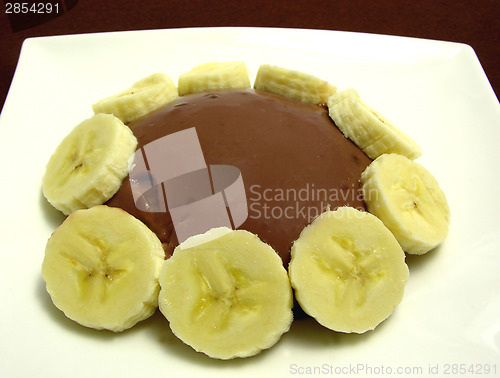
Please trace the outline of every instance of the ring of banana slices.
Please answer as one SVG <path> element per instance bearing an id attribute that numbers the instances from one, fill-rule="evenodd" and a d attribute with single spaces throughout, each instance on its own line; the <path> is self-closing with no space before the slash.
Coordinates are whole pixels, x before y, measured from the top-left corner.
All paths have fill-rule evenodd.
<path id="1" fill-rule="evenodd" d="M 42 186 L 43 194 L 53 206 L 69 216 L 47 241 L 41 274 L 53 302 L 71 319 L 87 327 L 120 332 L 150 316 L 158 306 L 176 336 L 196 350 L 218 359 L 252 356 L 274 345 L 289 328 L 292 321 L 293 292 L 302 309 L 325 327 L 335 331 L 362 333 L 373 329 L 391 314 L 402 299 L 408 276 L 405 253 L 423 254 L 437 247 L 447 236 L 450 218 L 447 200 L 436 179 L 422 166 L 414 161 L 422 152 L 417 143 L 378 112 L 364 103 L 354 89 L 339 90 L 328 82 L 306 73 L 266 64 L 260 66 L 253 87 L 312 104 L 327 104 L 331 119 L 340 130 L 373 160 L 360 177 L 368 213 L 345 207 L 326 211 L 305 228 L 292 246 L 290 264 L 285 268 L 274 250 L 254 235 L 244 230 L 214 229 L 204 234 L 191 237 L 178 246 L 168 260 L 164 261 L 160 240 L 143 224 L 122 210 L 103 205 L 119 189 L 131 166 L 137 142 L 126 123 L 150 113 L 182 95 L 206 90 L 250 87 L 249 74 L 244 62 L 224 62 L 201 65 L 179 76 L 177 88 L 168 75 L 156 73 L 136 82 L 130 88 L 93 104 L 95 115 L 79 124 L 59 145 L 48 162 Z"/>

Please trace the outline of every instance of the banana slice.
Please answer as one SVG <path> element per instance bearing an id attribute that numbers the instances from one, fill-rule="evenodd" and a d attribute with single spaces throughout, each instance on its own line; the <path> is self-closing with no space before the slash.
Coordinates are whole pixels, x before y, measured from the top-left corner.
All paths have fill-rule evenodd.
<path id="1" fill-rule="evenodd" d="M 200 65 L 187 72 L 180 75 L 178 81 L 178 85 L 179 95 L 181 95 L 209 90 L 222 89 L 242 89 L 250 87 L 249 75 L 246 65 L 242 62 L 214 62 Z"/>
<path id="2" fill-rule="evenodd" d="M 274 345 L 280 338 L 282 334 L 288 331 L 292 321 L 292 294 L 289 281 L 281 260 L 272 248 L 247 231 L 219 228 L 211 230 L 204 234 L 191 237 L 174 250 L 173 256 L 166 261 L 160 276 L 161 290 L 159 300 L 160 310 L 169 321 L 174 334 L 197 351 L 202 352 L 213 358 L 226 359 L 237 357 L 248 357 Z"/>
<path id="3" fill-rule="evenodd" d="M 123 122 L 126 123 L 133 121 L 161 107 L 174 100 L 178 97 L 178 92 L 173 81 L 165 73 L 155 73 L 136 82 L 129 88 L 121 92 L 100 100 L 91 107 L 95 114 L 102 113 L 113 114 Z"/>
<path id="4" fill-rule="evenodd" d="M 445 195 L 437 181 L 423 166 L 403 156 L 395 154 L 387 154 L 379 157 L 366 168 L 361 177 L 364 199 L 368 210 L 382 220 L 391 231 L 406 252 L 412 254 L 423 254 L 436 247 L 447 237 L 450 220 L 450 209 Z"/>
<path id="5" fill-rule="evenodd" d="M 53 206 L 67 215 L 76 210 L 102 204 L 109 199 L 118 191 L 124 178 L 128 175 L 130 162 L 133 157 L 138 141 L 129 128 L 114 116 L 105 114 L 98 114 L 76 126 L 63 140 L 52 155 L 48 162 L 42 184 L 42 190 L 44 195 Z"/>
<path id="6" fill-rule="evenodd" d="M 387 119 L 374 109 L 364 103 L 358 93 L 355 89 L 350 88 L 339 92 L 329 98 L 327 102 L 330 116 L 338 127 L 346 137 L 350 139 L 372 159 L 376 159 L 379 156 L 385 153 L 397 153 L 406 156 L 411 159 L 421 156 L 422 152 L 417 143 Z"/>
<path id="7" fill-rule="evenodd" d="M 42 276 L 46 283 L 46 288 L 55 306 L 64 312 L 67 317 L 84 326 L 97 329 L 104 329 L 119 332 L 129 328 L 152 315 L 157 307 L 159 290 L 158 278 L 164 261 L 164 253 L 161 243 L 155 234 L 141 222 L 121 209 L 101 205 L 91 208 L 74 212 L 58 227 L 47 242 L 42 268 Z"/>
<path id="8" fill-rule="evenodd" d="M 274 93 L 303 102 L 315 104 L 326 104 L 328 98 L 337 92 L 336 87 L 321 79 L 312 75 L 298 71 L 266 64 L 262 64 L 259 69 L 254 84 L 255 89 Z"/>
<path id="9" fill-rule="evenodd" d="M 326 211 L 305 228 L 292 246 L 289 273 L 292 285 L 295 290 L 295 295 L 302 309 L 324 326 L 335 331 L 350 333 L 363 333 L 374 328 L 391 314 L 402 298 L 409 275 L 404 253 L 394 237 L 381 221 L 371 214 L 348 207 L 342 207 L 334 211 Z"/>

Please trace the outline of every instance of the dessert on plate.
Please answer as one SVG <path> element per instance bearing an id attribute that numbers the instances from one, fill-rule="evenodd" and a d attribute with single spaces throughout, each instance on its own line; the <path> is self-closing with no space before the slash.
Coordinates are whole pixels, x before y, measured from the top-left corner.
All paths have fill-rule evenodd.
<path id="1" fill-rule="evenodd" d="M 354 89 L 337 90 L 333 85 L 310 74 L 265 64 L 260 67 L 252 88 L 244 62 L 203 64 L 179 76 L 177 87 L 166 74 L 156 73 L 136 82 L 128 89 L 94 103 L 95 115 L 76 127 L 61 143 L 48 162 L 42 190 L 49 203 L 69 216 L 48 241 L 41 273 L 54 303 L 72 319 L 88 327 L 121 331 L 150 315 L 157 304 L 177 336 L 198 351 L 219 359 L 250 356 L 275 344 L 292 323 L 292 287 L 302 310 L 333 331 L 362 333 L 372 329 L 389 316 L 401 300 L 408 277 L 405 253 L 423 254 L 433 249 L 447 237 L 450 209 L 436 179 L 415 160 L 423 152 L 411 138 L 363 101 Z M 96 315 L 92 320 L 79 316 L 84 304 L 93 303 Z M 101 308 L 123 303 L 122 319 Z M 128 238 L 137 233 L 147 235 L 142 245 L 130 245 Z M 137 273 L 136 260 L 149 267 L 143 277 Z M 125 300 L 125 288 L 136 294 L 135 299 Z M 158 263 L 159 244 L 165 261 Z M 66 248 L 73 243 L 77 246 L 70 254 Z M 146 311 L 137 303 L 148 303 Z"/>

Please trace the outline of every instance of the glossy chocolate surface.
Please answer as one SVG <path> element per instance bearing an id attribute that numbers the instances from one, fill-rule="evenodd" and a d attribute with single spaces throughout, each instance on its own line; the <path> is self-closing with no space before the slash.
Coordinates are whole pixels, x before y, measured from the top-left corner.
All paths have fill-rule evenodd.
<path id="1" fill-rule="evenodd" d="M 250 90 L 220 91 L 186 95 L 155 112 L 129 124 L 139 142 L 139 148 L 161 137 L 182 130 L 195 127 L 206 163 L 232 165 L 241 171 L 248 204 L 248 218 L 239 228 L 253 232 L 277 251 L 287 267 L 289 260 L 290 247 L 305 226 L 329 206 L 332 210 L 339 206 L 347 205 L 364 209 L 360 188 L 360 175 L 371 160 L 336 128 L 324 107 L 298 102 L 277 95 Z M 138 210 L 134 204 L 128 178 L 107 205 L 120 207 L 139 218 L 155 232 L 164 244 L 167 258 L 178 243 L 169 213 L 149 213 Z"/>

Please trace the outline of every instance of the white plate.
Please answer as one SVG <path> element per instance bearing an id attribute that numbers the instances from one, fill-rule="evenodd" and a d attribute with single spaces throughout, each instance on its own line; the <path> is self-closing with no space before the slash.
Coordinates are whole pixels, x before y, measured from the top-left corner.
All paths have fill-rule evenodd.
<path id="1" fill-rule="evenodd" d="M 242 28 L 211 28 L 125 32 L 28 39 L 24 44 L 14 79 L 0 119 L 1 202 L 0 301 L 0 376 L 67 376 L 76 377 L 145 376 L 150 377 L 190 375 L 217 376 L 279 376 L 317 374 L 359 376 L 404 373 L 408 376 L 434 373 L 464 375 L 500 373 L 500 243 L 497 230 L 500 225 L 499 175 L 500 106 L 472 49 L 462 44 L 396 37 L 328 31 Z M 40 271 L 46 240 L 63 218 L 43 200 L 40 187 L 45 164 L 60 140 L 78 123 L 91 115 L 91 103 L 124 88 L 137 79 L 157 71 L 167 72 L 175 81 L 179 74 L 200 63 L 243 59 L 254 76 L 260 63 L 271 63 L 312 73 L 342 88 L 355 87 L 368 103 L 379 110 L 419 142 L 424 152 L 419 161 L 437 177 L 448 197 L 452 213 L 451 233 L 443 246 L 427 255 L 408 258 L 411 275 L 403 301 L 392 316 L 373 332 L 361 335 L 346 335 L 328 331 L 311 320 L 296 321 L 275 347 L 251 359 L 224 361 L 212 360 L 184 345 L 171 334 L 167 323 L 160 313 L 122 334 L 92 331 L 67 320 L 52 304 L 45 290 Z"/>

